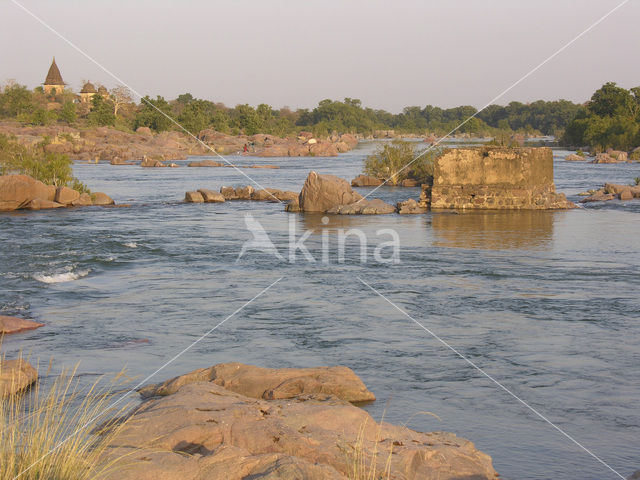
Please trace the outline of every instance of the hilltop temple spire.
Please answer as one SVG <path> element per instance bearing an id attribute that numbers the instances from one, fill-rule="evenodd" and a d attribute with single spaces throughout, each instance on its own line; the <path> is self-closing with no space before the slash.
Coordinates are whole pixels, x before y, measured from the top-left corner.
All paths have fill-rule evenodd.
<path id="1" fill-rule="evenodd" d="M 62 93 L 64 90 L 65 84 L 63 80 L 59 69 L 57 65 L 54 56 L 52 63 L 48 71 L 44 84 L 44 89 L 46 94 L 53 94 Z"/>

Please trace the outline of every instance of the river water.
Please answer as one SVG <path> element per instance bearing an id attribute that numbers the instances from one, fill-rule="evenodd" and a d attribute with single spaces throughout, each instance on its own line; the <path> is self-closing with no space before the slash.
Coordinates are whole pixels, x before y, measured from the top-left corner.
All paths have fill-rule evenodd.
<path id="1" fill-rule="evenodd" d="M 360 282 L 358 276 L 624 476 L 640 468 L 638 440 L 640 436 L 640 201 L 611 202 L 563 212 L 488 212 L 484 213 L 331 217 L 325 226 L 320 215 L 285 214 L 281 204 L 264 202 L 228 202 L 224 204 L 182 204 L 185 190 L 247 184 L 248 180 L 232 168 L 141 169 L 137 166 L 75 165 L 75 174 L 94 191 L 104 191 L 129 208 L 94 208 L 0 214 L 0 314 L 32 317 L 46 324 L 45 328 L 5 338 L 3 350 L 11 357 L 21 350 L 43 364 L 54 358 L 54 370 L 80 362 L 80 375 L 88 380 L 126 367 L 130 375 L 144 378 L 279 278 L 283 279 L 159 373 L 155 381 L 218 363 L 236 361 L 270 367 L 333 365 L 349 365 L 379 398 L 365 408 L 376 417 L 424 431 L 445 430 L 473 440 L 477 447 L 492 456 L 496 470 L 506 479 L 599 479 L 620 478 Z M 310 169 L 351 179 L 361 171 L 363 159 L 375 146 L 366 142 L 336 158 L 229 158 L 239 164 L 272 163 L 280 170 L 243 169 L 262 186 L 299 191 Z M 567 151 L 556 150 L 556 187 L 577 202 L 577 193 L 608 181 L 627 184 L 640 175 L 640 164 L 595 165 L 562 161 Z M 297 237 L 313 229 L 305 244 L 316 261 L 311 262 L 298 251 L 292 262 L 251 248 L 238 260 L 242 244 L 253 237 L 244 226 L 247 212 L 259 221 L 280 253 L 287 259 L 290 227 L 295 227 Z M 338 261 L 339 230 L 360 229 L 368 238 L 365 263 L 356 237 L 348 237 L 343 263 Z M 399 263 L 379 262 L 372 257 L 376 247 L 387 260 L 392 249 L 380 246 L 391 238 L 380 229 L 395 229 L 400 239 Z M 372 195 L 390 202 L 419 196 L 419 189 L 383 187 Z"/>

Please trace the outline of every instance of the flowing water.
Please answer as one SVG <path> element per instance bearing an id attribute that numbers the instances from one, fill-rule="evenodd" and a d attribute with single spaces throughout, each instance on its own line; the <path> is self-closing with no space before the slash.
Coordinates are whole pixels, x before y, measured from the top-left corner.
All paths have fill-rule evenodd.
<path id="1" fill-rule="evenodd" d="M 453 431 L 492 456 L 496 470 L 506 479 L 611 479 L 618 477 L 359 281 L 360 277 L 625 477 L 639 467 L 640 397 L 640 200 L 592 205 L 577 210 L 558 212 L 486 212 L 482 213 L 332 217 L 325 226 L 320 215 L 285 214 L 281 204 L 264 202 L 228 202 L 224 204 L 182 204 L 185 190 L 250 183 L 232 168 L 142 169 L 138 167 L 76 164 L 74 173 L 94 191 L 104 191 L 129 208 L 94 208 L 0 214 L 0 313 L 34 318 L 47 324 L 44 328 L 6 338 L 2 349 L 10 356 L 21 350 L 44 363 L 54 358 L 56 368 L 80 363 L 80 373 L 88 379 L 126 367 L 130 376 L 146 377 L 281 276 L 282 280 L 161 371 L 154 382 L 216 363 L 236 361 L 270 367 L 342 365 L 352 367 L 379 399 L 365 409 L 392 422 L 405 422 L 413 429 Z M 231 159 L 239 164 L 276 163 L 280 170 L 243 170 L 263 186 L 299 190 L 310 169 L 353 179 L 374 144 L 363 143 L 355 150 L 335 158 Z M 627 183 L 640 175 L 640 164 L 600 165 L 563 162 L 565 151 L 556 150 L 555 175 L 557 188 L 578 201 L 577 193 L 605 182 Z M 291 222 L 298 238 L 306 230 L 313 230 L 305 244 L 317 262 L 308 261 L 298 252 L 294 262 L 284 262 L 271 254 L 249 249 L 238 261 L 241 246 L 252 237 L 245 227 L 246 212 L 261 223 L 281 254 L 288 258 L 287 247 Z M 398 232 L 401 246 L 399 264 L 375 262 L 371 254 L 388 237 L 378 231 L 388 227 Z M 337 243 L 339 229 L 360 228 L 367 236 L 367 261 L 363 263 L 357 238 L 349 237 L 344 262 L 338 262 Z M 373 195 L 390 202 L 419 196 L 419 189 L 383 187 Z M 322 262 L 323 241 L 328 247 L 328 262 Z"/>

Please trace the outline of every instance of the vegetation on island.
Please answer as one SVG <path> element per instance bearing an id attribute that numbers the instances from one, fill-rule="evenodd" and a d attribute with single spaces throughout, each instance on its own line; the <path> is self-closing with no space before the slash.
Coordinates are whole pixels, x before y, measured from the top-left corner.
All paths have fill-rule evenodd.
<path id="1" fill-rule="evenodd" d="M 0 175 L 17 174 L 26 174 L 48 185 L 61 186 L 67 186 L 81 192 L 89 193 L 89 189 L 77 179 L 73 175 L 72 167 L 73 163 L 67 154 L 46 151 L 51 142 L 49 138 L 45 137 L 44 141 L 30 146 L 26 146 L 5 135 L 0 134 Z"/>
<path id="2" fill-rule="evenodd" d="M 442 153 L 441 149 L 429 147 L 425 150 L 417 151 L 415 143 L 399 140 L 380 145 L 375 152 L 365 159 L 364 173 L 384 180 L 389 184 L 394 186 L 406 179 L 413 179 L 422 184 L 433 183 L 434 160 Z"/>

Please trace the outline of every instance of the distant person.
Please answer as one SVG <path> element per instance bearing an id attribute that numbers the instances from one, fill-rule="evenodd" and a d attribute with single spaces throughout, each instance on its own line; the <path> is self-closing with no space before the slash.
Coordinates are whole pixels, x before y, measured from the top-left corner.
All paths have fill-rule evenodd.
<path id="1" fill-rule="evenodd" d="M 246 153 L 248 152 L 248 145 L 245 143 L 244 145 L 243 152 Z"/>

